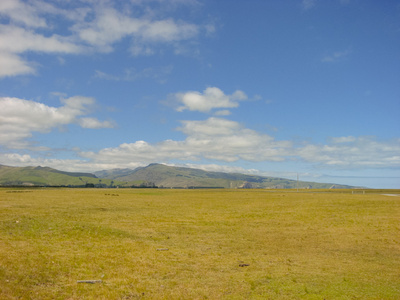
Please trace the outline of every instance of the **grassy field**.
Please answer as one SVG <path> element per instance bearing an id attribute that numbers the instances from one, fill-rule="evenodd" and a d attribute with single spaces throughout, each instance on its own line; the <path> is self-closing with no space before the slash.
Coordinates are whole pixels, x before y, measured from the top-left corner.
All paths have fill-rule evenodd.
<path id="1" fill-rule="evenodd" d="M 254 190 L 168 190 L 144 189 L 0 189 L 0 299 L 400 299 L 400 197 L 380 195 L 381 193 L 396 194 L 400 191 L 367 192 L 363 194 L 353 194 L 349 191 L 320 192 L 316 190 L 307 192 Z M 102 280 L 96 284 L 78 283 L 79 280 Z"/>

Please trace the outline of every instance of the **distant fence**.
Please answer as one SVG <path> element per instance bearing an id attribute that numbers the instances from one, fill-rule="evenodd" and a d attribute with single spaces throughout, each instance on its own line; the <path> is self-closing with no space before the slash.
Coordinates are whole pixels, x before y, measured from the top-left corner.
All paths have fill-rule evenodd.
<path id="1" fill-rule="evenodd" d="M 352 190 L 352 194 L 365 194 L 365 190 Z"/>

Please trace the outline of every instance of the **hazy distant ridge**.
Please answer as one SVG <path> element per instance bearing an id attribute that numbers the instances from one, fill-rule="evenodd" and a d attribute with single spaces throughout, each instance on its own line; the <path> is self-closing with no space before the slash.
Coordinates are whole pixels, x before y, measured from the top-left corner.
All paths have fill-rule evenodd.
<path id="1" fill-rule="evenodd" d="M 211 187 L 236 188 L 244 187 L 255 188 L 296 188 L 298 183 L 299 188 L 330 188 L 333 186 L 337 188 L 351 188 L 350 186 L 344 185 L 338 185 L 330 183 L 302 182 L 297 183 L 297 181 L 283 178 L 269 177 L 260 176 L 235 173 L 211 172 L 198 169 L 182 167 L 174 167 L 161 164 L 152 164 L 143 168 L 138 168 L 129 172 L 128 169 L 117 169 L 105 171 L 95 172 L 95 176 L 126 182 L 142 180 L 160 187 L 184 187 L 188 188 Z"/>
<path id="2" fill-rule="evenodd" d="M 297 181 L 283 178 L 256 176 L 236 173 L 211 172 L 198 169 L 181 167 L 174 167 L 161 164 L 151 164 L 146 167 L 141 167 L 133 170 L 129 169 L 116 169 L 99 171 L 94 173 L 66 172 L 46 167 L 13 167 L 0 165 L 0 185 L 5 186 L 17 185 L 34 186 L 71 186 L 106 187 L 147 187 L 180 188 L 279 188 L 329 188 L 333 187 L 338 188 L 352 188 L 351 186 L 322 183 Z"/>
<path id="3" fill-rule="evenodd" d="M 12 185 L 45 186 L 72 186 L 85 185 L 89 182 L 98 181 L 98 178 L 94 174 L 88 173 L 70 172 L 66 172 L 46 167 L 15 167 L 0 165 L 0 185 L 7 186 Z"/>

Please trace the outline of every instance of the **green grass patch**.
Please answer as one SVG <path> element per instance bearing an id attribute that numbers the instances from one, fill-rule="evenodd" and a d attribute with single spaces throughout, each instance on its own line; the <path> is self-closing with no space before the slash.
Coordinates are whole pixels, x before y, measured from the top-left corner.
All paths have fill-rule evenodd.
<path id="1" fill-rule="evenodd" d="M 0 189 L 0 299 L 400 299 L 400 198 L 385 196 L 379 193 L 353 194 L 349 191 L 310 192 L 250 190 L 164 190 L 142 189 Z M 103 280 L 96 284 L 78 283 L 77 280 Z"/>

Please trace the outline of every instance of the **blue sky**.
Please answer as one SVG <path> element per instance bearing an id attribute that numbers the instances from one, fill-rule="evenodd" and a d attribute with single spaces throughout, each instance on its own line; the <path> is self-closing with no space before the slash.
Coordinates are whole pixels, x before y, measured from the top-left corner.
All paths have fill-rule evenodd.
<path id="1" fill-rule="evenodd" d="M 295 179 L 298 173 L 301 180 L 338 183 L 379 188 L 400 188 L 400 5 L 399 1 L 351 0 L 292 0 L 284 1 L 254 0 L 244 1 L 212 0 L 43 1 L 1 0 L 0 5 L 0 164 L 15 166 L 48 166 L 67 171 L 94 171 L 116 168 L 134 168 L 156 162 L 219 171 L 238 172 Z"/>

